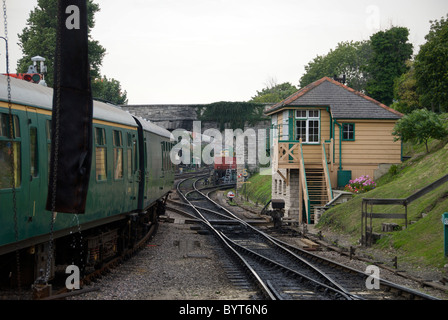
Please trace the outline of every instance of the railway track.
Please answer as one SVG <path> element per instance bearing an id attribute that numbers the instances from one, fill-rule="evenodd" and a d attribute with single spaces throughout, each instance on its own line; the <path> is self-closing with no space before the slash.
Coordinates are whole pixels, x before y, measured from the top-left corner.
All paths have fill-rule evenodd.
<path id="1" fill-rule="evenodd" d="M 435 300 L 435 298 L 417 291 L 378 278 L 380 288 L 368 289 L 365 282 L 369 280 L 369 275 L 318 256 L 304 250 L 281 241 L 263 232 L 235 215 L 212 200 L 209 195 L 218 188 L 201 185 L 201 177 L 182 179 L 177 186 L 177 192 L 189 209 L 192 218 L 200 221 L 206 229 L 217 237 L 234 258 L 247 273 L 253 283 L 258 287 L 265 298 L 276 300 L 322 300 L 406 300 L 410 299 Z"/>
<path id="2" fill-rule="evenodd" d="M 106 261 L 98 269 L 87 272 L 80 280 L 80 287 L 84 287 L 84 285 L 88 285 L 100 278 L 109 273 L 111 269 L 118 267 L 123 262 L 138 253 L 155 234 L 157 231 L 157 224 L 153 224 L 145 235 L 140 239 L 137 242 L 133 247 L 126 250 L 120 255 Z M 74 290 L 72 291 L 60 284 L 56 284 L 55 289 L 55 293 L 48 295 L 43 291 L 41 295 L 39 292 L 33 292 L 33 299 L 38 300 L 57 300 L 64 299 L 71 296 L 78 295 L 93 291 L 99 290 L 99 287 L 94 287 L 83 289 Z"/>

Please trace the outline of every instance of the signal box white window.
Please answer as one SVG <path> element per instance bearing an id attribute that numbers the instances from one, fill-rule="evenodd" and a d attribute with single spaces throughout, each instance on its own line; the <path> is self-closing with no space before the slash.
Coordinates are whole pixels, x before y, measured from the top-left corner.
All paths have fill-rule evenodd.
<path id="1" fill-rule="evenodd" d="M 302 139 L 302 143 L 318 144 L 320 140 L 320 110 L 296 110 L 295 116 L 296 120 L 296 132 L 295 139 L 297 140 Z"/>

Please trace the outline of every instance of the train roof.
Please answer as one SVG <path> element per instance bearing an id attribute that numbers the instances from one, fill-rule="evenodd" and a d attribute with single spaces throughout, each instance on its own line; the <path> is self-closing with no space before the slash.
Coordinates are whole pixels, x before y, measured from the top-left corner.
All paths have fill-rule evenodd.
<path id="1" fill-rule="evenodd" d="M 11 100 L 13 103 L 23 105 L 40 108 L 48 110 L 52 110 L 53 98 L 53 89 L 51 88 L 10 77 L 11 83 Z M 132 115 L 113 104 L 100 101 L 94 99 L 93 118 L 99 120 L 107 121 L 133 127 L 138 127 Z M 149 131 L 164 136 L 170 137 L 169 131 L 145 120 L 139 119 L 145 131 Z M 0 75 L 0 101 L 8 102 L 7 87 L 7 76 L 3 75 Z"/>
<path id="2" fill-rule="evenodd" d="M 171 137 L 171 133 L 167 130 L 153 123 L 146 120 L 141 117 L 133 117 L 141 123 L 143 130 L 147 131 L 169 138 Z"/>

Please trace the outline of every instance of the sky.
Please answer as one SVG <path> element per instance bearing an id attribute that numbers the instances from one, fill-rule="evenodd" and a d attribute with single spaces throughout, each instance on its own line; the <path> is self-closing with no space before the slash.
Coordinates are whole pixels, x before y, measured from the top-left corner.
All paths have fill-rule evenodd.
<path id="1" fill-rule="evenodd" d="M 96 23 L 91 36 L 107 49 L 100 74 L 119 80 L 123 89 L 127 90 L 128 104 L 197 104 L 224 101 L 248 101 L 271 82 L 281 83 L 288 82 L 297 86 L 307 64 L 318 55 L 325 55 L 340 42 L 368 40 L 373 33 L 395 26 L 407 27 L 410 31 L 409 41 L 414 45 L 414 54 L 418 50 L 430 28 L 430 20 L 439 20 L 448 14 L 448 0 L 327 0 L 313 1 L 295 0 L 94 0 L 101 8 L 95 16 Z M 9 44 L 10 70 L 15 73 L 17 61 L 22 55 L 17 36 L 25 26 L 31 10 L 37 6 L 37 0 L 6 0 Z M 6 72 L 4 44 L 0 43 L 0 73 Z M 0 36 L 4 36 L 3 17 L 0 26 Z"/>

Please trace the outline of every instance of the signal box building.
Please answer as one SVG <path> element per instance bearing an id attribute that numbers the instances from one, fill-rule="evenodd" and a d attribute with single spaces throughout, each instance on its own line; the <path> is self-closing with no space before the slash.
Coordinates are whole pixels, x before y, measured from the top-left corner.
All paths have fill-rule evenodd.
<path id="1" fill-rule="evenodd" d="M 271 124 L 273 141 L 271 150 L 272 166 L 272 199 L 283 199 L 285 203 L 285 216 L 300 223 L 314 224 L 314 207 L 324 205 L 332 200 L 335 189 L 341 189 L 351 180 L 366 174 L 375 179 L 385 173 L 392 164 L 400 163 L 402 158 L 401 142 L 395 141 L 392 133 L 395 123 L 401 118 L 402 114 L 361 93 L 331 78 L 325 77 L 309 85 L 264 112 L 271 117 Z"/>

